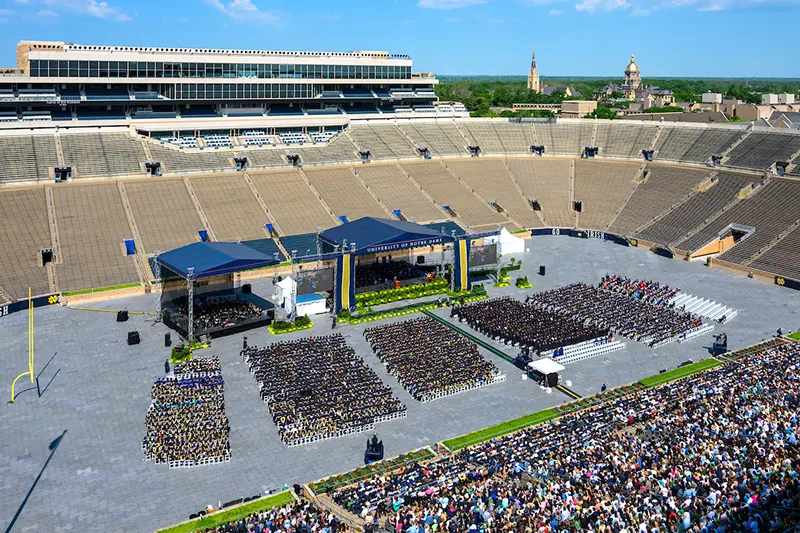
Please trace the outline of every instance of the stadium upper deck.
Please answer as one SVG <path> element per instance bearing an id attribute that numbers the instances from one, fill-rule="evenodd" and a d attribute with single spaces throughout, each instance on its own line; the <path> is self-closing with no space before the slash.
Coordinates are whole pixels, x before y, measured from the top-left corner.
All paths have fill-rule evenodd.
<path id="1" fill-rule="evenodd" d="M 290 116 L 360 114 L 393 114 L 396 109 L 407 110 L 420 106 L 429 107 L 436 101 L 434 90 L 437 80 L 433 74 L 412 72 L 411 56 L 376 51 L 320 52 L 90 46 L 59 42 L 22 41 L 17 45 L 17 69 L 5 69 L 0 75 L 0 124 L 50 122 L 99 120 L 118 121 L 133 119 L 171 119 L 222 116 Z"/>

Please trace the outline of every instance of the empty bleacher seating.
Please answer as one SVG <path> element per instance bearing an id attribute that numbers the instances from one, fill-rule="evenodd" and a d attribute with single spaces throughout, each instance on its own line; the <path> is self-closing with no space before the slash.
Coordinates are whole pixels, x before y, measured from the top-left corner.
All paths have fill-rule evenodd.
<path id="1" fill-rule="evenodd" d="M 226 134 L 216 133 L 209 134 L 203 134 L 203 141 L 208 148 L 228 148 L 232 147 L 232 141 L 230 135 Z"/>
<path id="2" fill-rule="evenodd" d="M 370 151 L 374 159 L 403 158 L 414 157 L 418 155 L 416 148 L 395 125 L 372 125 L 366 126 L 354 125 L 349 128 L 349 134 L 360 149 Z"/>
<path id="3" fill-rule="evenodd" d="M 60 290 L 67 291 L 114 286 L 139 281 L 133 258 L 124 255 L 122 241 L 132 237 L 118 188 L 114 182 L 84 186 L 55 187 L 53 192 L 63 264 L 56 265 Z"/>
<path id="4" fill-rule="evenodd" d="M 142 173 L 141 162 L 145 161 L 146 157 L 140 140 L 132 138 L 128 135 L 123 133 L 108 133 L 104 134 L 97 133 L 65 134 L 60 137 L 66 165 L 71 166 L 78 177 L 89 176 L 101 176 Z"/>
<path id="5" fill-rule="evenodd" d="M 649 165 L 649 175 L 645 183 L 639 184 L 633 195 L 609 229 L 612 233 L 624 235 L 631 235 L 640 227 L 652 220 L 659 214 L 667 210 L 693 193 L 696 189 L 709 175 L 708 171 L 687 168 Z"/>
<path id="6" fill-rule="evenodd" d="M 282 132 L 278 134 L 280 139 L 283 144 L 300 145 L 309 142 L 308 138 L 305 134 L 298 132 Z"/>
<path id="7" fill-rule="evenodd" d="M 506 150 L 492 122 L 488 121 L 477 121 L 473 122 L 467 121 L 461 125 L 471 145 L 475 145 L 480 146 L 482 152 L 489 153 L 505 153 Z M 524 151 L 529 151 L 529 148 Z"/>
<path id="8" fill-rule="evenodd" d="M 454 125 L 450 124 L 421 123 L 417 124 L 401 125 L 400 128 L 409 138 L 413 140 L 418 147 L 424 147 L 429 149 L 433 155 L 465 155 L 468 153 L 466 147 L 466 142 Z"/>
<path id="9" fill-rule="evenodd" d="M 335 221 L 302 177 L 297 171 L 287 171 L 283 172 L 263 173 L 251 172 L 250 177 L 267 207 L 270 213 L 277 223 L 283 235 L 290 235 L 315 232 L 318 227 L 326 229 L 335 225 Z"/>
<path id="10" fill-rule="evenodd" d="M 582 202 L 582 210 L 578 218 L 578 224 L 580 228 L 603 230 L 611 220 L 634 186 L 633 179 L 639 169 L 639 165 L 635 163 L 583 160 L 576 160 L 575 165 L 575 186 L 574 199 Z"/>
<path id="11" fill-rule="evenodd" d="M 447 166 L 484 200 L 497 202 L 515 221 L 524 228 L 541 227 L 541 222 L 527 201 L 518 191 L 503 161 L 497 160 L 469 160 L 448 162 Z"/>
<path id="12" fill-rule="evenodd" d="M 233 169 L 231 160 L 234 156 L 229 152 L 220 152 L 213 150 L 205 151 L 185 152 L 181 150 L 170 148 L 156 144 L 150 144 L 149 149 L 154 160 L 159 161 L 166 172 L 201 171 Z"/>
<path id="13" fill-rule="evenodd" d="M 336 216 L 347 216 L 350 221 L 367 216 L 383 218 L 390 216 L 358 180 L 349 168 L 345 169 L 305 170 L 306 176 L 328 206 Z"/>
<path id="14" fill-rule="evenodd" d="M 242 241 L 243 244 L 272 258 L 277 253 L 280 260 L 285 259 L 284 255 L 280 250 L 280 249 L 273 239 L 269 238 L 265 238 L 261 239 L 258 239 Z"/>
<path id="15" fill-rule="evenodd" d="M 421 222 L 441 219 L 445 217 L 444 213 L 439 209 L 412 183 L 397 165 L 381 165 L 379 166 L 363 166 L 355 169 L 358 175 L 385 206 L 392 211 L 399 209 L 407 219 L 413 219 L 417 222 Z"/>
<path id="16" fill-rule="evenodd" d="M 719 173 L 717 182 L 707 190 L 693 194 L 688 200 L 666 214 L 658 220 L 637 232 L 637 236 L 643 240 L 663 245 L 669 245 L 685 237 L 687 233 L 710 218 L 727 204 L 736 198 L 741 189 L 754 180 L 752 177 L 725 173 Z"/>
<path id="17" fill-rule="evenodd" d="M 800 281 L 800 228 L 796 228 L 788 234 L 749 265 L 751 268 L 762 270 L 773 273 Z"/>
<path id="18" fill-rule="evenodd" d="M 571 206 L 570 189 L 571 162 L 566 160 L 553 160 L 533 158 L 523 159 L 508 158 L 507 163 L 512 174 L 522 190 L 526 200 L 536 200 L 540 203 L 542 216 L 546 227 L 569 228 L 575 227 L 575 216 Z"/>
<path id="19" fill-rule="evenodd" d="M 584 148 L 591 145 L 593 128 L 593 123 L 540 123 L 535 125 L 536 136 L 540 144 L 545 145 L 545 153 L 551 155 L 570 155 L 579 156 L 583 153 Z"/>
<path id="20" fill-rule="evenodd" d="M 198 232 L 204 228 L 186 187 L 182 179 L 151 180 L 126 182 L 125 189 L 145 253 L 152 253 L 156 251 L 167 251 L 199 240 Z"/>
<path id="21" fill-rule="evenodd" d="M 243 146 L 247 147 L 252 146 L 257 146 L 259 147 L 273 144 L 271 138 L 262 130 L 243 130 L 240 135 L 240 140 Z"/>
<path id="22" fill-rule="evenodd" d="M 346 135 L 340 133 L 328 138 L 328 142 L 317 141 L 311 146 L 307 145 L 302 148 L 293 149 L 292 152 L 299 155 L 302 164 L 312 164 L 354 162 L 357 160 L 357 149 Z"/>
<path id="23" fill-rule="evenodd" d="M 245 179 L 239 174 L 229 176 L 215 176 L 194 178 L 190 180 L 193 189 L 211 228 L 217 240 L 224 241 L 232 241 L 262 238 L 265 236 L 265 224 L 269 222 L 267 217 Z"/>
<path id="24" fill-rule="evenodd" d="M 770 243 L 782 233 L 800 219 L 800 181 L 776 179 L 770 182 L 750 197 L 743 199 L 711 221 L 699 232 L 676 246 L 681 249 L 694 251 L 717 236 L 719 232 L 731 224 L 737 224 L 754 227 L 755 231 L 749 236 L 721 255 L 720 259 L 736 263 L 743 263 Z"/>
<path id="25" fill-rule="evenodd" d="M 761 132 L 753 132 L 731 151 L 725 164 L 729 166 L 763 170 L 778 161 L 787 162 L 796 152 L 800 151 L 800 134 L 785 134 Z"/>
<path id="26" fill-rule="evenodd" d="M 473 227 L 491 224 L 502 224 L 507 221 L 502 215 L 474 196 L 469 189 L 460 183 L 444 166 L 437 162 L 406 164 L 402 165 L 404 171 L 408 174 L 441 206 L 448 205 L 457 212 L 458 216 L 466 225 Z"/>
<path id="27" fill-rule="evenodd" d="M 602 123 L 597 125 L 596 143 L 600 150 L 599 155 L 610 157 L 626 157 L 633 158 L 642 157 L 642 150 L 650 148 L 657 131 L 657 126 L 637 124 L 627 124 L 623 122 L 615 124 Z"/>
<path id="28" fill-rule="evenodd" d="M 54 137 L 50 135 L 30 135 L 26 136 L 14 135 L 12 136 L 0 136 L 0 163 L 2 170 L 0 174 L 0 180 L 28 180 L 47 179 L 49 175 L 49 168 L 59 167 Z"/>
<path id="29" fill-rule="evenodd" d="M 41 248 L 52 248 L 52 242 L 44 188 L 7 189 L 0 191 L 0 211 L 3 215 L 3 222 L 0 226 L 0 250 L 4 251 L 0 256 L 0 286 L 12 297 L 16 299 L 26 298 L 29 286 L 34 296 L 50 293 L 46 271 L 41 262 Z"/>

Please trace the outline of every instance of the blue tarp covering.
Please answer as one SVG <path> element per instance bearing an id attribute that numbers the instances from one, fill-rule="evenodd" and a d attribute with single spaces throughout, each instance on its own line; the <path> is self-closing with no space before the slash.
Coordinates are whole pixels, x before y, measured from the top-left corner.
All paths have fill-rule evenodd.
<path id="1" fill-rule="evenodd" d="M 329 248 L 336 244 L 341 245 L 345 239 L 349 247 L 352 243 L 356 243 L 356 254 L 376 253 L 415 247 L 427 246 L 444 242 L 452 242 L 453 238 L 449 235 L 442 235 L 439 231 L 414 223 L 402 221 L 369 217 L 364 217 L 357 220 L 327 230 L 321 233 L 320 237 L 324 244 Z"/>
<path id="2" fill-rule="evenodd" d="M 240 243 L 226 242 L 197 242 L 165 253 L 158 256 L 158 263 L 182 277 L 187 278 L 189 268 L 194 268 L 193 279 L 199 279 L 274 265 L 280 263 L 273 258 Z"/>

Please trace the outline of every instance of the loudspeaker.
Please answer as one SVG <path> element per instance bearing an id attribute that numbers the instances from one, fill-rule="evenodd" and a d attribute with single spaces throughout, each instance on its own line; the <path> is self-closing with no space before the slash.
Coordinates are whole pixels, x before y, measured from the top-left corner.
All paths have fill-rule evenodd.
<path id="1" fill-rule="evenodd" d="M 170 347 L 171 345 L 171 335 L 169 332 L 165 334 L 165 347 Z"/>
<path id="2" fill-rule="evenodd" d="M 544 276 L 545 276 L 546 268 L 544 265 L 540 265 L 539 268 L 539 275 Z"/>
<path id="3" fill-rule="evenodd" d="M 578 200 L 574 201 L 574 210 L 579 213 L 582 212 L 582 201 L 576 201 Z"/>
<path id="4" fill-rule="evenodd" d="M 252 291 L 251 284 L 245 284 L 243 285 L 242 286 L 242 293 L 245 294 L 251 294 Z"/>
<path id="5" fill-rule="evenodd" d="M 558 384 L 558 374 L 556 373 L 551 373 L 546 376 L 546 386 L 551 387 L 556 387 Z"/>
<path id="6" fill-rule="evenodd" d="M 117 312 L 116 322 L 124 322 L 128 320 L 128 313 L 126 310 L 122 310 Z"/>
<path id="7" fill-rule="evenodd" d="M 140 339 L 138 331 L 132 331 L 128 333 L 128 335 L 127 342 L 129 346 L 131 345 L 135 345 L 140 343 Z"/>
<path id="8" fill-rule="evenodd" d="M 417 256 L 416 260 L 417 264 L 425 264 L 425 257 L 423 256 Z"/>

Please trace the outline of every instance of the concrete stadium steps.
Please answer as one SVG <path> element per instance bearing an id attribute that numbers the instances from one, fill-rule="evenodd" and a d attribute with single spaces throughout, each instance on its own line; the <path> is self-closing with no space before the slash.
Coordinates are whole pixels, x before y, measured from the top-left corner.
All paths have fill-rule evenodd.
<path id="1" fill-rule="evenodd" d="M 800 148 L 800 134 L 790 133 L 782 134 L 771 132 L 758 132 L 754 131 L 731 150 L 725 163 L 726 165 L 757 170 L 764 170 L 777 161 L 788 161 Z"/>
<path id="2" fill-rule="evenodd" d="M 229 241 L 262 239 L 268 237 L 265 226 L 269 221 L 267 215 L 263 210 L 255 197 L 244 177 L 239 173 L 235 174 L 193 178 L 189 180 L 217 240 L 222 241 Z"/>
<path id="3" fill-rule="evenodd" d="M 367 216 L 382 218 L 387 218 L 391 216 L 359 181 L 350 168 L 317 170 L 305 169 L 304 173 L 323 200 L 333 212 L 334 216 L 346 216 L 350 221 Z"/>
<path id="4" fill-rule="evenodd" d="M 403 171 L 397 165 L 382 165 L 372 166 L 368 165 L 354 168 L 356 173 L 382 203 L 390 210 L 400 209 L 405 217 L 419 223 L 444 219 L 446 214 L 436 206 L 434 202 L 427 197 L 425 193 L 415 186 Z"/>
<path id="5" fill-rule="evenodd" d="M 771 242 L 800 218 L 800 181 L 775 179 L 768 183 L 751 196 L 741 200 L 709 222 L 697 233 L 677 245 L 679 249 L 695 251 L 716 237 L 725 228 L 731 224 L 738 224 L 756 227 L 755 232 L 735 245 L 720 256 L 720 259 L 736 263 L 743 263 Z"/>
<path id="6" fill-rule="evenodd" d="M 591 145 L 594 127 L 593 123 L 586 122 L 578 123 L 536 123 L 534 127 L 537 137 L 541 144 L 545 146 L 545 155 L 564 155 L 579 156 L 583 154 L 584 148 Z"/>
<path id="7" fill-rule="evenodd" d="M 659 218 L 653 223 L 637 231 L 636 236 L 642 240 L 663 245 L 669 245 L 686 237 L 688 233 L 698 226 L 713 218 L 714 214 L 736 198 L 740 190 L 749 183 L 756 181 L 754 177 L 736 174 L 719 173 L 717 182 L 705 191 L 694 193 L 690 198 Z"/>
<path id="8" fill-rule="evenodd" d="M 49 169 L 60 166 L 54 137 L 50 135 L 15 135 L 13 136 L 0 136 L 0 167 L 2 171 L 0 175 L 0 181 L 21 180 L 42 180 L 49 179 Z"/>
<path id="9" fill-rule="evenodd" d="M 305 165 L 310 164 L 343 163 L 356 161 L 360 159 L 358 155 L 358 150 L 351 140 L 345 134 L 339 134 L 328 142 L 311 145 L 305 145 L 301 147 L 286 147 L 287 153 L 297 153 L 300 157 L 301 163 Z M 249 151 L 243 154 L 248 155 Z"/>
<path id="10" fill-rule="evenodd" d="M 511 173 L 521 189 L 525 200 L 536 199 L 542 204 L 540 213 L 547 227 L 571 228 L 575 226 L 574 212 L 571 203 L 570 179 L 572 160 L 562 159 L 525 158 L 525 159 L 508 158 L 506 162 Z"/>
<path id="11" fill-rule="evenodd" d="M 213 171 L 233 170 L 234 166 L 232 162 L 235 153 L 231 151 L 217 151 L 213 149 L 185 151 L 177 148 L 167 147 L 152 141 L 149 148 L 154 159 L 160 162 L 164 172 Z"/>
<path id="12" fill-rule="evenodd" d="M 485 160 L 476 159 L 460 161 L 448 161 L 446 166 L 479 196 L 485 201 L 493 200 L 501 205 L 509 216 L 519 225 L 525 228 L 534 228 L 542 226 L 541 221 L 517 188 L 502 160 Z"/>
<path id="13" fill-rule="evenodd" d="M 400 130 L 410 139 L 414 141 L 417 146 L 423 147 L 427 147 L 434 156 L 457 155 L 468 155 L 467 144 L 463 137 L 453 124 L 423 123 L 416 124 L 410 123 L 399 125 Z"/>
<path id="14" fill-rule="evenodd" d="M 414 157 L 418 156 L 417 150 L 399 129 L 393 125 L 360 125 L 354 124 L 348 130 L 348 134 L 358 148 L 365 151 L 370 151 L 374 159 L 393 159 Z"/>
<path id="15" fill-rule="evenodd" d="M 441 164 L 437 162 L 420 162 L 422 163 L 403 164 L 401 168 L 417 182 L 437 204 L 441 206 L 449 205 L 455 210 L 461 220 L 467 225 L 471 227 L 493 224 L 502 224 L 508 221 L 503 216 L 488 205 L 477 198 L 463 185 Z"/>
<path id="16" fill-rule="evenodd" d="M 659 160 L 686 161 L 687 152 L 693 147 L 704 134 L 707 128 L 695 127 L 697 128 L 682 127 L 678 127 L 671 125 L 659 125 L 661 131 L 654 148 L 654 159 Z M 701 162 L 705 161 L 706 157 L 694 162 Z M 695 157 L 698 158 L 703 156 L 701 154 Z"/>
<path id="17" fill-rule="evenodd" d="M 633 180 L 641 165 L 637 163 L 628 163 L 603 161 L 577 160 L 575 164 L 575 182 L 574 201 L 582 201 L 582 211 L 579 215 L 579 226 L 586 229 L 596 229 L 601 230 L 605 228 L 635 186 Z"/>
<path id="18" fill-rule="evenodd" d="M 738 315 L 738 310 L 731 308 L 719 303 L 693 295 L 684 293 L 679 293 L 671 302 L 678 308 L 683 308 L 687 311 L 695 314 L 709 320 L 715 321 L 719 320 L 722 316 L 726 316 L 726 322 L 732 319 Z"/>
<path id="19" fill-rule="evenodd" d="M 27 298 L 29 286 L 35 296 L 50 293 L 46 269 L 41 264 L 41 248 L 52 248 L 49 219 L 47 214 L 45 188 L 33 188 L 0 190 L 0 212 L 4 215 L 0 229 L 0 284 L 10 296 L 16 299 Z"/>
<path id="20" fill-rule="evenodd" d="M 71 291 L 92 288 L 100 288 L 140 281 L 133 257 L 124 255 L 123 240 L 132 237 L 117 185 L 113 182 L 83 186 L 67 186 L 55 188 L 53 192 L 57 216 L 63 263 L 56 266 L 60 291 Z"/>
<path id="21" fill-rule="evenodd" d="M 563 355 L 553 356 L 555 350 L 549 350 L 541 353 L 542 356 L 552 359 L 561 364 L 567 364 L 572 363 L 608 353 L 625 349 L 626 343 L 619 341 L 613 341 L 609 342 L 607 338 L 601 338 L 563 347 L 564 351 Z"/>
<path id="22" fill-rule="evenodd" d="M 631 235 L 638 229 L 654 219 L 658 215 L 666 211 L 679 202 L 689 197 L 704 180 L 708 178 L 710 172 L 688 168 L 648 165 L 649 174 L 646 181 L 638 185 L 632 196 L 610 227 L 609 231 L 616 234 L 625 235 Z"/>
<path id="23" fill-rule="evenodd" d="M 536 144 L 535 139 L 535 135 L 532 124 L 525 123 L 493 122 L 492 126 L 498 137 L 505 153 L 530 153 L 530 146 Z"/>
<path id="24" fill-rule="evenodd" d="M 796 280 L 800 280 L 800 227 L 797 227 L 770 248 L 759 257 L 748 265 L 754 269 L 762 270 L 776 273 L 782 276 L 791 278 Z"/>
<path id="25" fill-rule="evenodd" d="M 656 125 L 626 124 L 623 120 L 620 124 L 598 123 L 596 141 L 600 157 L 613 157 L 642 158 L 641 150 L 650 148 L 657 132 Z"/>
<path id="26" fill-rule="evenodd" d="M 248 172 L 250 177 L 278 227 L 282 236 L 309 233 L 315 233 L 318 227 L 324 229 L 332 227 L 338 223 L 328 211 L 297 170 L 278 172 Z"/>
<path id="27" fill-rule="evenodd" d="M 126 182 L 125 187 L 131 208 L 144 248 L 143 253 L 152 253 L 156 251 L 167 251 L 199 240 L 198 232 L 204 228 L 182 179 L 164 179 Z"/>

